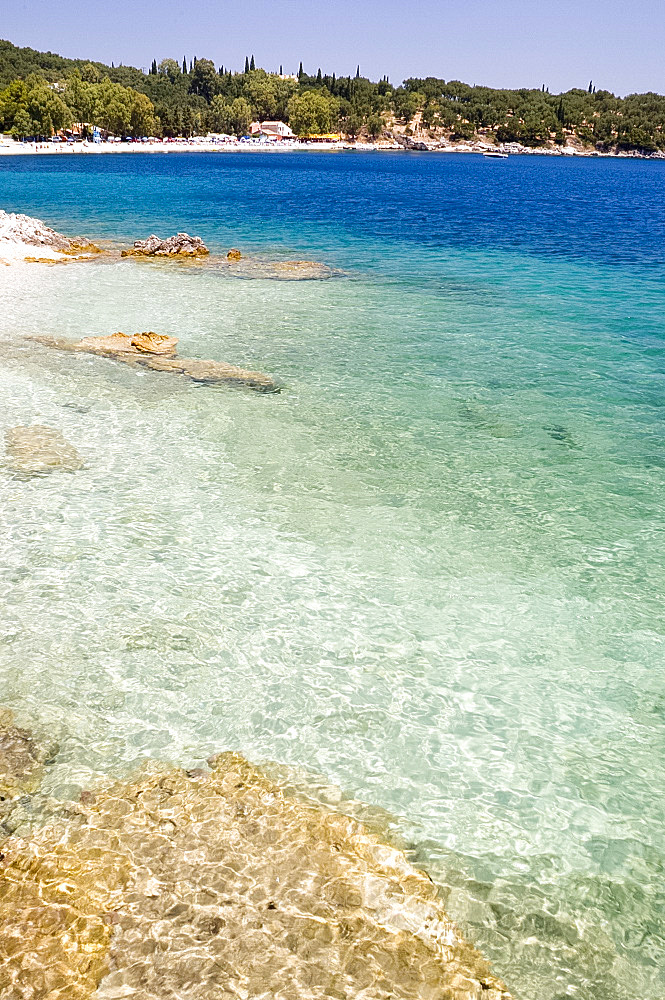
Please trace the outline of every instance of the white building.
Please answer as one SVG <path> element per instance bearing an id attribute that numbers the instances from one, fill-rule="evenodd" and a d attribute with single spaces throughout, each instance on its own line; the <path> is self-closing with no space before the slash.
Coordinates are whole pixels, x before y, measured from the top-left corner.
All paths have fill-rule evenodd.
<path id="1" fill-rule="evenodd" d="M 249 133 L 253 136 L 263 136 L 280 140 L 294 138 L 294 134 L 290 127 L 285 123 L 280 121 L 270 121 L 258 122 L 252 122 Z"/>

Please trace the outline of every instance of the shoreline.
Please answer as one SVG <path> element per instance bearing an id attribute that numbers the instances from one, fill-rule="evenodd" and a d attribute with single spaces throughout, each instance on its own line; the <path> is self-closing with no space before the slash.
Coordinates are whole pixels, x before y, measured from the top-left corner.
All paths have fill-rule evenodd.
<path id="1" fill-rule="evenodd" d="M 125 154 L 234 153 L 351 152 L 423 152 L 443 154 L 471 154 L 480 155 L 493 150 L 505 152 L 510 156 L 551 156 L 567 158 L 599 158 L 661 160 L 665 159 L 665 151 L 647 154 L 634 151 L 611 151 L 587 150 L 570 147 L 528 147 L 513 143 L 497 147 L 484 142 L 454 144 L 409 137 L 404 143 L 383 141 L 375 144 L 369 143 L 331 142 L 251 143 L 238 141 L 221 143 L 184 141 L 168 142 L 140 142 L 55 144 L 48 142 L 13 142 L 0 143 L 0 156 L 28 156 L 99 155 Z"/>

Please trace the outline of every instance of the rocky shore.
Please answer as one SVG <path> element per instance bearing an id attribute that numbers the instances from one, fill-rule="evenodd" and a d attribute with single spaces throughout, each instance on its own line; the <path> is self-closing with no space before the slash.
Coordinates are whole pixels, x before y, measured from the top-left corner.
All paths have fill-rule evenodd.
<path id="1" fill-rule="evenodd" d="M 568 156 L 665 160 L 665 152 L 659 150 L 652 152 L 613 149 L 599 150 L 581 144 L 560 146 L 555 144 L 533 147 L 511 142 L 502 147 L 482 138 L 455 141 L 424 132 L 416 132 L 410 135 L 396 130 L 373 142 L 346 140 L 327 142 L 292 141 L 287 143 L 250 143 L 238 141 L 230 141 L 220 144 L 204 141 L 163 142 L 159 140 L 148 142 L 91 143 L 85 142 L 68 145 L 28 142 L 0 143 L 0 155 L 86 155 L 207 153 L 224 154 L 241 153 L 338 152 L 342 150 L 395 152 L 400 150 L 447 153 L 482 153 L 488 149 L 504 149 L 514 155 Z"/>
<path id="2" fill-rule="evenodd" d="M 145 240 L 136 240 L 132 247 L 121 252 L 121 257 L 156 257 L 181 258 L 204 257 L 209 255 L 209 250 L 199 237 L 192 237 L 185 233 L 179 233 L 164 240 L 153 234 Z"/>
<path id="3" fill-rule="evenodd" d="M 6 713 L 0 716 L 0 792 L 4 797 L 0 839 L 3 891 L 0 897 L 0 994 L 4 1000 L 130 1000 L 222 1000 L 241 997 L 355 1000 L 511 1000 L 505 985 L 493 974 L 486 960 L 463 938 L 442 907 L 434 885 L 395 848 L 354 819 L 292 795 L 243 758 L 228 751 L 210 759 L 208 769 L 187 770 L 149 762 L 132 778 L 84 791 L 78 803 L 39 802 L 38 784 L 53 753 Z"/>
<path id="4" fill-rule="evenodd" d="M 55 231 L 39 220 L 20 214 L 10 213 L 0 210 L 0 262 L 9 263 L 22 260 L 46 260 L 50 261 L 89 257 L 103 252 L 96 245 L 84 238 L 69 238 Z"/>

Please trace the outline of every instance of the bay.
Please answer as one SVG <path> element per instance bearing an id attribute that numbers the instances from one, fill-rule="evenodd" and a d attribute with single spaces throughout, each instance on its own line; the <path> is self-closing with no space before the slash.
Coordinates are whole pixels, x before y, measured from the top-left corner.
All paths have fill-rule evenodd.
<path id="1" fill-rule="evenodd" d="M 57 427 L 85 459 L 83 471 L 29 480 L 0 475 L 0 701 L 60 733 L 60 752 L 49 778 L 55 796 L 74 796 L 98 774 L 126 774 L 147 755 L 190 765 L 225 747 L 299 768 L 393 814 L 415 857 L 441 886 L 449 912 L 486 952 L 518 998 L 563 997 L 657 1000 L 665 986 L 663 599 L 664 570 L 664 165 L 658 162 L 417 154 L 248 153 L 6 158 L 0 160 L 0 207 L 35 215 L 64 232 L 120 242 L 184 230 L 203 237 L 217 254 L 232 246 L 273 259 L 319 259 L 340 272 L 326 281 L 239 280 L 212 266 L 175 267 L 139 261 L 3 268 L 0 274 L 1 430 L 31 421 Z M 267 396 L 182 383 L 100 359 L 53 354 L 22 339 L 36 333 L 70 337 L 147 329 L 178 336 L 182 355 L 215 358 L 269 372 L 283 383 L 280 395 Z"/>

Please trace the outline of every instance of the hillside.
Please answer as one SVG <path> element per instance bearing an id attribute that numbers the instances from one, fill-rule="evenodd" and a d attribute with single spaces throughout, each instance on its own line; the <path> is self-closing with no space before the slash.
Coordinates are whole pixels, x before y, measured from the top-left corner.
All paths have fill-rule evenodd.
<path id="1" fill-rule="evenodd" d="M 17 137 L 45 136 L 73 122 L 88 122 L 121 134 L 191 135 L 209 131 L 245 134 L 252 119 L 286 120 L 299 136 L 338 131 L 350 137 L 411 136 L 434 140 L 466 141 L 478 136 L 492 143 L 518 142 L 535 148 L 569 144 L 605 150 L 634 150 L 647 153 L 665 149 L 665 96 L 650 93 L 620 98 L 593 85 L 553 95 L 546 89 L 495 89 L 436 78 L 413 78 L 396 87 L 387 78 L 374 82 L 357 74 L 353 77 L 319 72 L 311 76 L 301 68 L 296 78 L 257 69 L 248 56 L 243 72 L 234 72 L 207 59 L 153 59 L 149 73 L 133 67 L 113 66 L 15 46 L 0 40 L 0 129 Z"/>

